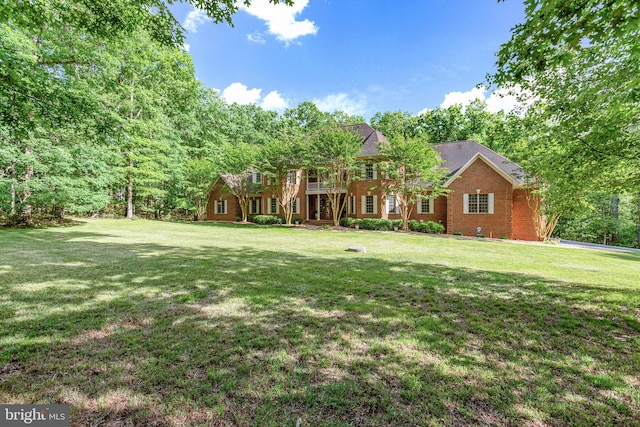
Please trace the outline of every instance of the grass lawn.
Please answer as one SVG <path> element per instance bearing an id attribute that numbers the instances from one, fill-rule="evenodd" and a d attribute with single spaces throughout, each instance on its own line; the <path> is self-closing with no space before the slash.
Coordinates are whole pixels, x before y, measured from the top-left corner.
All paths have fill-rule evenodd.
<path id="1" fill-rule="evenodd" d="M 388 425 L 640 425 L 640 255 L 490 241 L 473 241 L 397 233 L 343 232 L 204 223 L 196 224 L 103 220 L 72 227 L 37 230 L 0 230 L 0 403 L 62 403 L 71 405 L 72 426 L 171 425 L 343 426 Z M 366 245 L 367 253 L 345 252 L 352 245 Z"/>

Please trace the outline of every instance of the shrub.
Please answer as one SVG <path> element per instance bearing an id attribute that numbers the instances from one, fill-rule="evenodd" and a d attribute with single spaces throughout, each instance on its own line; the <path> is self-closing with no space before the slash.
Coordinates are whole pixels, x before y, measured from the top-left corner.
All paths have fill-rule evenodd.
<path id="1" fill-rule="evenodd" d="M 297 220 L 299 224 L 303 224 L 304 221 L 303 218 L 299 217 L 293 217 L 292 219 L 292 223 L 295 224 Z"/>
<path id="2" fill-rule="evenodd" d="M 392 221 L 384 219 L 371 218 L 359 219 L 360 229 L 370 230 L 389 231 L 393 230 L 393 226 Z"/>
<path id="3" fill-rule="evenodd" d="M 463 234 L 462 232 L 454 232 L 453 235 L 460 236 L 464 235 Z"/>
<path id="4" fill-rule="evenodd" d="M 413 219 L 410 223 L 410 230 L 418 232 L 433 234 L 440 234 L 444 232 L 444 226 L 441 224 L 433 221 L 419 222 Z"/>
<path id="5" fill-rule="evenodd" d="M 484 238 L 485 236 L 484 234 L 480 233 L 479 233 L 475 235 L 477 236 L 476 237 L 480 238 Z"/>
<path id="6" fill-rule="evenodd" d="M 359 221 L 355 218 L 347 217 L 341 217 L 339 221 L 340 226 L 345 227 L 353 227 L 354 224 Z"/>
<path id="7" fill-rule="evenodd" d="M 253 217 L 253 222 L 260 225 L 267 225 L 282 224 L 283 222 L 282 218 L 274 216 L 268 215 L 257 215 Z"/>

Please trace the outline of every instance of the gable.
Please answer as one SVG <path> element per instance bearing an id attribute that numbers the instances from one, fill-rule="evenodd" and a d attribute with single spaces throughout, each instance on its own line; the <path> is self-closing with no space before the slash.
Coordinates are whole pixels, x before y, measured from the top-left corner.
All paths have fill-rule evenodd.
<path id="1" fill-rule="evenodd" d="M 471 166 L 477 162 L 482 162 L 490 168 L 498 175 L 514 187 L 518 187 L 522 185 L 515 177 L 508 174 L 501 168 L 494 164 L 491 160 L 487 159 L 482 153 L 477 153 L 463 165 L 450 175 L 450 178 L 445 182 L 444 187 L 449 187 L 458 177 L 463 175 L 465 171 L 469 169 Z"/>

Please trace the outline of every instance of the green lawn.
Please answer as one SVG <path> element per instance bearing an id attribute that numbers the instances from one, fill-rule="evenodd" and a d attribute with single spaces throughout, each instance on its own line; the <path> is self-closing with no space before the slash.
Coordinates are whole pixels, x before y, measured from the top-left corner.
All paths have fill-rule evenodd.
<path id="1" fill-rule="evenodd" d="M 343 232 L 204 223 L 196 224 L 104 220 L 71 227 L 36 230 L 0 230 L 0 403 L 70 403 L 73 426 L 176 425 L 366 426 L 371 425 L 638 425 L 640 421 L 640 256 L 497 241 L 474 241 L 397 233 Z M 350 245 L 365 245 L 368 253 L 345 252 Z"/>

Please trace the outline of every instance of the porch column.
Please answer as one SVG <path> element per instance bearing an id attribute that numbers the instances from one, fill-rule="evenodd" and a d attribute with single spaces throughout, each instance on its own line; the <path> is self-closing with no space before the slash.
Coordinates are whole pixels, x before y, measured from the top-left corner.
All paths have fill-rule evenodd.
<path id="1" fill-rule="evenodd" d="M 316 211 L 316 220 L 320 220 L 320 194 L 317 194 Z"/>

